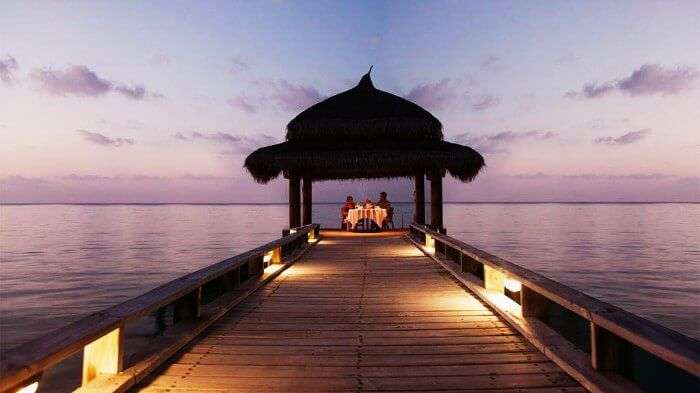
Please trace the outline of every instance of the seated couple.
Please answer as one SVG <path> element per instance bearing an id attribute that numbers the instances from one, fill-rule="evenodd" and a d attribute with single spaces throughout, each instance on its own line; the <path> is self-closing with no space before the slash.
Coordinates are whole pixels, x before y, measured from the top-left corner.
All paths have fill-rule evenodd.
<path id="1" fill-rule="evenodd" d="M 388 228 L 388 225 L 394 226 L 393 219 L 393 208 L 387 198 L 387 192 L 381 192 L 378 200 L 375 205 L 369 198 L 361 206 L 366 209 L 371 209 L 376 206 L 386 210 L 387 215 L 381 224 L 381 228 Z M 341 229 L 348 229 L 351 224 L 347 221 L 348 211 L 357 207 L 352 196 L 348 196 L 344 205 L 341 209 Z M 379 229 L 378 223 L 372 222 L 372 229 Z M 363 227 L 364 223 L 362 223 Z"/>

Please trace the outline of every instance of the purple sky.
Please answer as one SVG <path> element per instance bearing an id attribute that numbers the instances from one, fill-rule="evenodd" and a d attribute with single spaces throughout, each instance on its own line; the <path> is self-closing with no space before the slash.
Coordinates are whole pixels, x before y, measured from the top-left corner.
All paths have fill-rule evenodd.
<path id="1" fill-rule="evenodd" d="M 470 145 L 486 155 L 488 168 L 471 184 L 446 180 L 445 199 L 453 201 L 700 201 L 700 44 L 700 3 L 695 1 L 618 3 L 590 2 L 557 7 L 549 2 L 358 2 L 348 3 L 275 1 L 238 3 L 104 2 L 95 3 L 47 1 L 41 4 L 13 1 L 3 3 L 0 25 L 0 202 L 286 202 L 286 182 L 256 185 L 241 167 L 246 154 L 260 146 L 283 141 L 285 123 L 305 107 L 354 85 L 372 63 L 375 86 L 412 100 L 432 111 L 444 123 L 446 139 Z M 411 185 L 405 181 L 357 182 L 325 182 L 316 186 L 316 201 L 338 201 L 348 192 L 366 198 L 385 188 L 394 200 L 411 200 Z"/>

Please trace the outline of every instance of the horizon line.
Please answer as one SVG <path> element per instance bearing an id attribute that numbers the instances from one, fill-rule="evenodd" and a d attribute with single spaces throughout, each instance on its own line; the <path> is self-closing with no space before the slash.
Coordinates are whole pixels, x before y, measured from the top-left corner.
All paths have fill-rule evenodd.
<path id="1" fill-rule="evenodd" d="M 217 205 L 221 206 L 232 205 L 288 205 L 288 202 L 0 202 L 0 206 L 18 206 L 41 205 L 91 205 L 95 206 L 106 205 L 140 205 L 144 206 L 155 205 Z M 444 201 L 443 204 L 700 204 L 700 201 Z M 343 204 L 344 200 L 335 202 L 314 202 L 313 205 L 328 205 Z M 414 204 L 414 201 L 396 201 L 391 204 Z M 429 200 L 424 204 L 429 205 Z"/>

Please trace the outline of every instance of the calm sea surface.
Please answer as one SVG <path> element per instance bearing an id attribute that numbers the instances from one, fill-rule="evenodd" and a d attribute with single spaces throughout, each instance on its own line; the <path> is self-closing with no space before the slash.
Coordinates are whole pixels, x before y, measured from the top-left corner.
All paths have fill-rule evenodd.
<path id="1" fill-rule="evenodd" d="M 287 219 L 287 205 L 0 205 L 0 348 L 4 350 L 73 321 L 82 316 L 133 297 L 167 281 L 279 237 Z M 700 204 L 447 204 L 445 208 L 446 226 L 450 235 L 602 299 L 696 338 L 700 335 Z M 326 226 L 337 226 L 338 205 L 315 205 L 314 221 Z M 400 225 L 402 214 L 407 224 L 413 212 L 409 204 L 396 205 L 396 223 Z"/>

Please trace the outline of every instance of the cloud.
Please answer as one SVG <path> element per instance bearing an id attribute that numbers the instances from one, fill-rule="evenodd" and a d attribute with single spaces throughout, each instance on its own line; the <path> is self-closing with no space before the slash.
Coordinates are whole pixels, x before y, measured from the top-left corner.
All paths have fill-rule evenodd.
<path id="1" fill-rule="evenodd" d="M 136 100 L 140 100 L 148 98 L 157 99 L 165 98 L 163 94 L 157 93 L 147 92 L 143 85 L 135 85 L 133 86 L 119 85 L 114 87 L 114 91 L 130 99 Z"/>
<path id="2" fill-rule="evenodd" d="M 680 93 L 691 88 L 693 82 L 700 74 L 696 69 L 689 67 L 683 67 L 679 66 L 674 69 L 666 69 L 657 64 L 644 64 L 638 69 L 632 72 L 630 76 L 607 82 L 601 84 L 595 83 L 589 83 L 585 84 L 580 92 L 576 91 L 569 91 L 563 95 L 568 98 L 599 98 L 605 96 L 614 91 L 618 91 L 629 96 L 656 95 L 670 95 Z"/>
<path id="3" fill-rule="evenodd" d="M 553 139 L 557 137 L 556 132 L 532 130 L 534 131 L 521 132 L 507 131 L 494 134 L 477 136 L 466 133 L 458 135 L 453 138 L 456 142 L 468 145 L 483 153 L 504 153 L 508 151 L 507 146 L 513 143 L 529 140 L 537 141 L 541 141 Z"/>
<path id="4" fill-rule="evenodd" d="M 483 111 L 499 104 L 501 99 L 492 95 L 487 94 L 479 98 L 476 102 L 472 104 L 472 109 L 476 111 Z"/>
<path id="5" fill-rule="evenodd" d="M 614 146 L 625 145 L 631 144 L 639 141 L 643 139 L 651 133 L 651 129 L 645 128 L 637 131 L 633 131 L 629 132 L 617 137 L 611 137 L 613 136 L 595 138 L 594 141 L 595 144 L 602 144 Z"/>
<path id="6" fill-rule="evenodd" d="M 292 112 L 296 112 L 304 109 L 326 98 L 326 97 L 318 92 L 318 90 L 312 87 L 299 84 L 293 84 L 285 80 L 280 80 L 272 83 L 272 91 L 271 98 L 281 109 Z"/>
<path id="7" fill-rule="evenodd" d="M 145 98 L 163 98 L 163 94 L 147 92 L 144 86 L 138 85 L 130 87 L 123 84 L 116 84 L 100 77 L 86 66 L 82 65 L 73 65 L 63 70 L 53 70 L 47 68 L 33 71 L 31 75 L 32 79 L 37 82 L 42 90 L 50 94 L 58 96 L 66 96 L 71 95 L 92 97 L 96 97 L 104 95 L 110 92 L 115 92 L 131 99 L 137 100 L 141 100 Z"/>
<path id="8" fill-rule="evenodd" d="M 248 113 L 253 113 L 257 112 L 257 106 L 252 103 L 250 99 L 239 95 L 239 96 L 226 100 L 229 104 L 244 111 Z"/>
<path id="9" fill-rule="evenodd" d="M 248 136 L 236 135 L 225 132 L 217 132 L 209 133 L 193 132 L 186 134 L 179 132 L 172 136 L 178 140 L 187 142 L 204 141 L 218 145 L 222 145 L 226 148 L 220 152 L 223 155 L 228 155 L 247 154 L 262 146 L 272 144 L 276 142 L 276 138 L 266 134 L 260 134 L 253 136 Z"/>
<path id="10" fill-rule="evenodd" d="M 71 95 L 81 95 L 95 97 L 108 93 L 112 88 L 112 83 L 102 78 L 85 66 L 74 66 L 68 67 L 65 71 L 46 69 L 36 70 L 32 73 L 31 77 L 39 83 L 42 89 L 50 94 L 62 96 Z"/>
<path id="11" fill-rule="evenodd" d="M 435 83 L 428 83 L 419 85 L 410 90 L 405 98 L 417 104 L 430 109 L 439 110 L 443 109 L 450 105 L 454 100 L 456 96 L 455 87 L 453 81 L 447 78 Z"/>
<path id="12" fill-rule="evenodd" d="M 47 179 L 41 178 L 37 178 L 27 177 L 20 175 L 12 175 L 8 176 L 0 177 L 0 186 L 7 187 L 12 187 L 35 186 L 40 186 L 45 185 L 50 183 Z"/>
<path id="13" fill-rule="evenodd" d="M 14 72 L 18 70 L 19 66 L 18 63 L 14 57 L 8 55 L 4 58 L 0 58 L 0 81 L 8 85 L 9 85 L 15 82 Z"/>
<path id="14" fill-rule="evenodd" d="M 128 138 L 114 138 L 108 137 L 100 133 L 86 130 L 76 130 L 76 132 L 83 136 L 83 139 L 94 144 L 105 146 L 120 147 L 118 146 L 132 145 L 135 143 L 134 139 Z"/>
<path id="15" fill-rule="evenodd" d="M 671 175 L 658 173 L 651 173 L 647 174 L 639 173 L 632 174 L 585 174 L 565 175 L 561 177 L 568 179 L 599 180 L 657 180 L 673 178 L 675 176 Z"/>
<path id="16" fill-rule="evenodd" d="M 113 181 L 163 181 L 182 180 L 201 181 L 224 180 L 229 180 L 234 179 L 234 177 L 228 176 L 221 176 L 202 174 L 197 175 L 193 174 L 186 174 L 178 176 L 165 176 L 138 174 L 132 175 L 123 175 L 109 176 L 89 174 L 78 174 L 72 173 L 70 174 L 58 177 L 61 180 L 77 182 L 90 182 Z"/>
<path id="17" fill-rule="evenodd" d="M 242 56 L 233 56 L 230 61 L 230 66 L 229 71 L 233 74 L 239 74 L 249 70 L 250 68 L 250 62 Z"/>
<path id="18" fill-rule="evenodd" d="M 560 179 L 583 180 L 637 180 L 641 181 L 648 180 L 662 180 L 675 178 L 676 176 L 668 174 L 658 173 L 643 173 L 621 174 L 594 174 L 590 173 L 562 175 L 548 174 L 540 172 L 535 173 L 525 173 L 500 176 L 507 178 L 526 180 L 547 179 Z"/>

